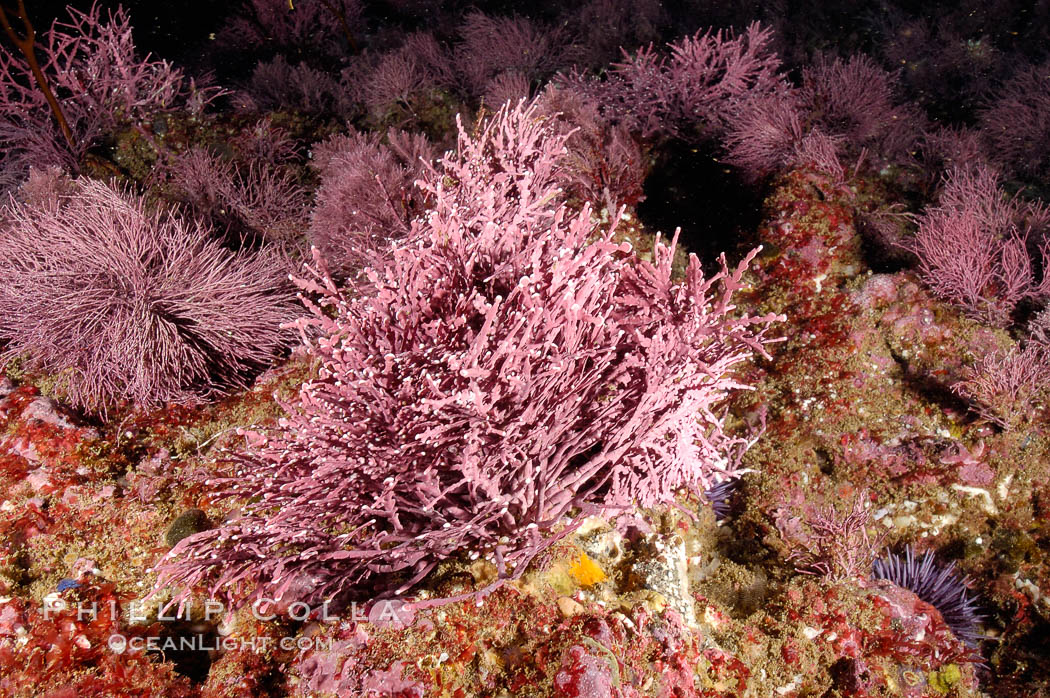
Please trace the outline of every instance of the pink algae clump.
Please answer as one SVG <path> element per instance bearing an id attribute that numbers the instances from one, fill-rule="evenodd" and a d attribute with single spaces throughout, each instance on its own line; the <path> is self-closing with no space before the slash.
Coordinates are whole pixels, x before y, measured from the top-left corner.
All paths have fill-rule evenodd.
<path id="1" fill-rule="evenodd" d="M 624 695 L 621 691 L 614 689 L 610 660 L 615 663 L 615 659 L 604 659 L 596 657 L 579 645 L 574 645 L 567 652 L 561 667 L 554 679 L 555 695 L 567 698 L 611 698 Z"/>

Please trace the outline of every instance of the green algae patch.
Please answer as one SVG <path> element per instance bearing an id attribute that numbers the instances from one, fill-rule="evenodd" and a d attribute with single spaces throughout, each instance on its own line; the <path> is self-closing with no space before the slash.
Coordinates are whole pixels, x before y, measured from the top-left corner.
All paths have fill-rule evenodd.
<path id="1" fill-rule="evenodd" d="M 958 685 L 962 677 L 961 670 L 957 664 L 948 664 L 935 671 L 928 673 L 928 684 L 931 689 L 942 695 L 947 694 L 956 686 Z"/>

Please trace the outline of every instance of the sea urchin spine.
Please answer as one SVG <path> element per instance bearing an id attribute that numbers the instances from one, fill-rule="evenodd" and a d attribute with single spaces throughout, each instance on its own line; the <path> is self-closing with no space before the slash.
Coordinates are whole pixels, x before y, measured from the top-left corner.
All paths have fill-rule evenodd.
<path id="1" fill-rule="evenodd" d="M 960 640 L 969 647 L 975 647 L 980 637 L 977 626 L 982 617 L 977 607 L 976 599 L 970 595 L 968 588 L 969 577 L 955 575 L 955 562 L 943 567 L 935 563 L 934 553 L 928 551 L 918 559 L 910 545 L 902 555 L 891 553 L 873 563 L 873 578 L 889 581 L 916 594 L 920 599 L 933 606 L 940 612 L 945 622 Z"/>

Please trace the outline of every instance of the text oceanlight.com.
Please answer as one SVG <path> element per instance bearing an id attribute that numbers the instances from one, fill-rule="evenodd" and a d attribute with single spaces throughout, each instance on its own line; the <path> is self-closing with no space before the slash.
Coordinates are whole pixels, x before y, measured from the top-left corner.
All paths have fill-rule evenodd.
<path id="1" fill-rule="evenodd" d="M 261 636 L 252 638 L 208 637 L 198 635 L 161 637 L 157 636 L 133 636 L 129 637 L 119 634 L 112 634 L 108 640 L 108 647 L 116 653 L 150 651 L 170 652 L 175 651 L 228 651 L 245 650 L 260 653 L 277 648 L 284 650 L 330 650 L 334 642 L 334 638 L 294 637 L 289 636 L 277 638 Z"/>

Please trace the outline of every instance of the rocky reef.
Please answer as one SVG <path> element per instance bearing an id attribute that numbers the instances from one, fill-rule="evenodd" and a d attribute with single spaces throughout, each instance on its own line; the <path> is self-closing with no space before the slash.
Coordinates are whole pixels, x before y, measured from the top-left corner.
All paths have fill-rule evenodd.
<path id="1" fill-rule="evenodd" d="M 573 9 L 544 5 L 527 18 L 495 2 L 467 12 L 454 3 L 254 0 L 227 17 L 196 57 L 226 88 L 135 50 L 128 13 L 93 4 L 37 35 L 24 5 L 0 7 L 7 38 L 0 65 L 0 599 L 0 696 L 405 697 L 1028 698 L 1050 694 L 1050 415 L 1050 228 L 1045 38 L 1050 19 L 1024 8 L 1029 24 L 976 25 L 988 10 L 941 6 L 918 18 L 903 4 L 862 23 L 849 8 L 811 7 L 794 25 L 785 12 L 601 1 Z"/>

